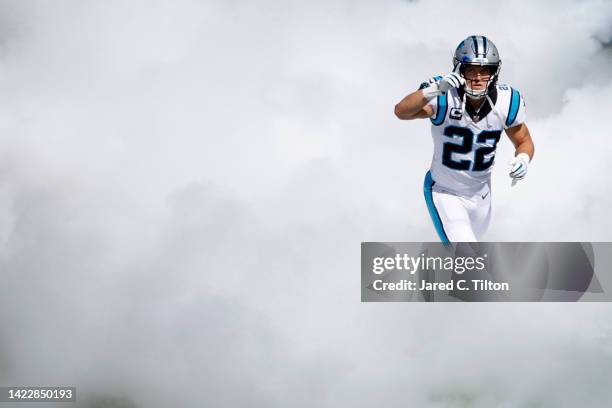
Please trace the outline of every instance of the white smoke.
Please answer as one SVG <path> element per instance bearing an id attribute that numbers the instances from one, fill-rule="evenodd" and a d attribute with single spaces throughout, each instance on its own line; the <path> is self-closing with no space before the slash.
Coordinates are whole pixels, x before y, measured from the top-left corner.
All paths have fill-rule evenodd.
<path id="1" fill-rule="evenodd" d="M 432 149 L 427 121 L 401 122 L 393 116 L 393 105 L 426 78 L 450 70 L 451 49 L 470 33 L 487 34 L 497 45 L 503 58 L 502 79 L 524 92 L 536 154 L 527 179 L 512 189 L 503 164 L 513 155 L 509 141 L 500 142 L 493 182 L 494 215 L 489 240 L 525 240 L 612 241 L 608 174 L 611 149 L 605 119 L 612 113 L 610 63 L 612 7 L 608 1 L 517 2 L 338 2 L 134 1 L 1 2 L 0 15 L 0 253 L 0 384 L 77 384 L 80 406 L 263 406 L 576 407 L 604 407 L 612 395 L 605 382 L 611 375 L 609 305 L 455 305 L 361 304 L 359 300 L 359 242 L 436 240 L 420 191 Z"/>

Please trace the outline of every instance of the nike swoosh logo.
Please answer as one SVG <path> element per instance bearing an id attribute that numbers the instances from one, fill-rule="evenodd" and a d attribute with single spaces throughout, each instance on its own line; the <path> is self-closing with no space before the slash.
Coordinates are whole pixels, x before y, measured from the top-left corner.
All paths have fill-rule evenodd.
<path id="1" fill-rule="evenodd" d="M 482 196 L 482 199 L 485 199 L 489 193 L 488 191 L 486 194 Z"/>

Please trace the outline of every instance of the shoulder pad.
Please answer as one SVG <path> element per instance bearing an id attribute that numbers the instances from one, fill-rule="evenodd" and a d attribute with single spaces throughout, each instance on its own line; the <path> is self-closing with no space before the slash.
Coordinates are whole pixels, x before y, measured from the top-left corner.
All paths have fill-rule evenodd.
<path id="1" fill-rule="evenodd" d="M 505 124 L 508 128 L 513 124 L 521 108 L 522 104 L 524 108 L 524 101 L 523 101 L 520 93 L 517 89 L 507 86 L 508 90 L 506 92 L 510 93 L 508 104 L 508 110 L 506 116 L 506 120 Z"/>

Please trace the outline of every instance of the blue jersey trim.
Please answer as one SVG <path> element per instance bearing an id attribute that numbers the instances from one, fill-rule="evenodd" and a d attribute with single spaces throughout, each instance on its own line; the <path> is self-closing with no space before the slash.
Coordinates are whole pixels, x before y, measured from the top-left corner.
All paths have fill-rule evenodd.
<path id="1" fill-rule="evenodd" d="M 438 107 L 437 110 L 437 114 L 434 119 L 430 119 L 432 123 L 432 124 L 437 126 L 442 124 L 444 121 L 446 116 L 447 108 L 447 93 L 438 96 L 437 99 L 437 103 Z"/>
<path id="2" fill-rule="evenodd" d="M 511 98 L 510 102 L 509 109 L 506 121 L 506 127 L 510 127 L 516 119 L 518 112 L 520 104 L 520 95 L 518 91 L 511 87 Z"/>
<path id="3" fill-rule="evenodd" d="M 434 224 L 434 226 L 442 243 L 445 244 L 451 244 L 445 232 L 442 221 L 436 208 L 433 199 L 432 192 L 432 188 L 435 183 L 432 178 L 431 171 L 428 171 L 425 178 L 424 185 L 424 191 L 425 199 L 428 209 L 430 215 Z"/>

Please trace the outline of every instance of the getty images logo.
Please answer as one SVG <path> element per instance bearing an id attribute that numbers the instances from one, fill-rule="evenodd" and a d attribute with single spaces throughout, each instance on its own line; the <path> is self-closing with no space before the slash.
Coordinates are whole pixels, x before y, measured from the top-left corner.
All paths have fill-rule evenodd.
<path id="1" fill-rule="evenodd" d="M 413 275 L 419 270 L 448 271 L 452 271 L 457 274 L 462 274 L 467 271 L 481 271 L 485 269 L 485 262 L 487 254 L 475 257 L 450 257 L 426 256 L 422 253 L 420 256 L 414 257 L 407 254 L 397 254 L 393 257 L 375 257 L 372 261 L 372 272 L 375 274 L 381 274 L 386 271 L 397 270 L 401 270 L 406 271 Z"/>

